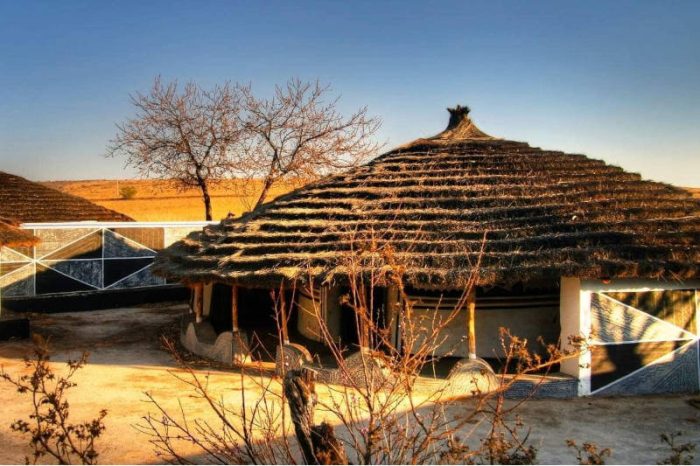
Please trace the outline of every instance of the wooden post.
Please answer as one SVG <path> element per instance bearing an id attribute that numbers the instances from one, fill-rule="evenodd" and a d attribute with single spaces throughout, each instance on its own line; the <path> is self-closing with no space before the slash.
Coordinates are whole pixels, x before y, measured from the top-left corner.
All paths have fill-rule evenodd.
<path id="1" fill-rule="evenodd" d="M 475 307 L 476 301 L 475 292 L 471 292 L 468 298 L 468 353 L 469 359 L 474 360 L 477 358 L 476 351 L 476 343 L 475 320 Z"/>
<path id="2" fill-rule="evenodd" d="M 239 305 L 238 307 L 239 302 L 238 295 L 238 285 L 232 285 L 232 331 L 235 335 L 239 330 L 238 321 Z"/>
<path id="3" fill-rule="evenodd" d="M 280 293 L 279 299 L 280 307 L 280 320 L 281 318 L 280 326 L 282 334 L 283 344 L 290 344 L 287 325 L 287 315 L 285 294 L 284 283 L 282 282 L 280 286 L 279 294 Z"/>
<path id="4" fill-rule="evenodd" d="M 203 283 L 198 283 L 193 286 L 194 294 L 194 307 L 195 319 L 196 323 L 202 322 L 203 308 L 203 300 L 204 296 L 203 289 Z"/>
<path id="5" fill-rule="evenodd" d="M 283 387 L 290 410 L 292 421 L 294 425 L 296 437 L 304 458 L 304 463 L 312 465 L 319 464 L 349 464 L 343 444 L 336 438 L 333 427 L 325 421 L 319 425 L 314 425 L 314 413 L 317 400 L 317 395 L 315 391 L 315 372 L 307 368 L 297 370 L 291 370 L 286 373 L 283 383 Z"/>

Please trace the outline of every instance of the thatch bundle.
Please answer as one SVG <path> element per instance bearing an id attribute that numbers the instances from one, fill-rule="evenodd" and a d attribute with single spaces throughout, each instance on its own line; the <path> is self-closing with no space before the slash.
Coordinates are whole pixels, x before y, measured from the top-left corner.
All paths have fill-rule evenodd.
<path id="1" fill-rule="evenodd" d="M 39 240 L 28 232 L 19 229 L 17 224 L 11 220 L 0 217 L 0 248 L 4 246 L 15 247 L 24 247 L 31 246 Z"/>
<path id="2" fill-rule="evenodd" d="M 631 277 L 678 279 L 700 276 L 700 203 L 684 190 L 669 185 L 643 180 L 639 176 L 582 155 L 545 150 L 524 143 L 492 138 L 479 130 L 467 115 L 468 109 L 457 107 L 447 130 L 431 139 L 421 139 L 384 154 L 369 163 L 347 173 L 329 177 L 288 194 L 239 219 L 230 219 L 191 235 L 163 251 L 156 260 L 156 271 L 173 279 L 233 282 L 257 286 L 313 276 L 323 280 L 345 274 L 340 258 L 349 251 L 363 249 L 372 268 L 386 265 L 382 247 L 391 243 L 392 260 L 405 270 L 405 276 L 413 286 L 442 288 L 459 287 L 469 277 L 480 258 L 479 283 L 485 285 L 558 280 L 560 276 L 577 276 L 582 278 Z"/>
<path id="3" fill-rule="evenodd" d="M 82 221 L 133 221 L 130 217 L 95 204 L 83 198 L 65 193 L 30 181 L 18 176 L 0 172 L 0 216 L 10 218 L 24 223 L 31 222 L 59 222 Z"/>

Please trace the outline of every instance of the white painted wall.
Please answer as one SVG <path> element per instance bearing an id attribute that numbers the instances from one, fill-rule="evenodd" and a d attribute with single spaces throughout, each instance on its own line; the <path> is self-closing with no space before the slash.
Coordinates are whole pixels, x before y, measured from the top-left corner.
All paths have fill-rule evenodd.
<path id="1" fill-rule="evenodd" d="M 299 293 L 297 296 L 297 307 L 298 311 L 297 326 L 297 330 L 305 337 L 315 341 L 322 341 L 322 337 L 319 322 L 319 317 L 323 318 L 321 302 L 314 303 L 311 298 L 305 294 Z"/>
<path id="2" fill-rule="evenodd" d="M 203 286 L 203 316 L 209 316 L 211 312 L 211 304 L 212 300 L 213 284 L 209 283 Z"/>
<path id="3" fill-rule="evenodd" d="M 590 291 L 583 291 L 581 279 L 572 277 L 562 277 L 560 288 L 560 313 L 562 349 L 574 350 L 572 346 L 567 344 L 569 337 L 579 337 L 588 338 L 590 334 Z M 577 357 L 563 361 L 561 365 L 561 372 L 575 377 L 579 380 L 578 395 L 590 395 L 590 369 L 591 357 L 590 352 L 586 351 Z"/>
<path id="4" fill-rule="evenodd" d="M 518 309 L 479 309 L 478 300 L 475 318 L 477 356 L 491 358 L 503 356 L 500 340 L 499 328 L 504 327 L 509 329 L 512 335 L 528 339 L 530 348 L 534 350 L 542 348 L 537 342 L 537 337 L 542 336 L 546 341 L 555 343 L 558 337 L 558 307 L 545 307 Z M 468 357 L 467 318 L 467 309 L 461 311 L 442 331 L 438 338 L 439 345 L 435 353 L 436 356 L 453 356 Z M 444 319 L 449 315 L 449 311 L 437 311 L 433 309 L 413 310 L 413 325 L 423 329 L 423 334 L 427 335 L 444 322 L 439 319 Z"/>

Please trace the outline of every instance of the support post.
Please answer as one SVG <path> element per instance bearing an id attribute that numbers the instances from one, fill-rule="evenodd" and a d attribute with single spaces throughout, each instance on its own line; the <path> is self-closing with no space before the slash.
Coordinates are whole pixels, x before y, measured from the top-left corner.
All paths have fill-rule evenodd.
<path id="1" fill-rule="evenodd" d="M 193 301 L 194 308 L 193 310 L 195 314 L 195 319 L 196 323 L 202 322 L 203 308 L 203 283 L 198 283 L 193 286 L 194 296 L 194 303 Z"/>
<path id="2" fill-rule="evenodd" d="M 279 299 L 280 307 L 280 320 L 281 318 L 280 327 L 282 335 L 283 344 L 290 344 L 287 325 L 287 314 L 285 294 L 284 283 L 282 282 L 280 286 L 279 294 L 280 293 Z"/>
<path id="3" fill-rule="evenodd" d="M 469 359 L 473 360 L 477 359 L 476 350 L 476 342 L 475 319 L 475 313 L 476 299 L 475 292 L 473 291 L 469 293 L 468 302 L 468 355 Z"/>
<path id="4" fill-rule="evenodd" d="M 239 309 L 238 286 L 236 285 L 232 285 L 232 331 L 235 335 L 239 330 L 238 319 Z"/>

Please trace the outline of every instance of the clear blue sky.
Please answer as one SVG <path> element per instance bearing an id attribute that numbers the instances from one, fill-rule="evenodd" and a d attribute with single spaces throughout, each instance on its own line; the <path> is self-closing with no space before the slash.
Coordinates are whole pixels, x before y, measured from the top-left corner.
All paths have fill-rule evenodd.
<path id="1" fill-rule="evenodd" d="M 208 85 L 226 80 L 251 82 L 262 93 L 291 76 L 328 81 L 342 96 L 342 109 L 349 110 L 364 104 L 384 121 L 380 137 L 392 146 L 440 131 L 447 122 L 446 105 L 468 104 L 479 127 L 493 135 L 526 141 L 535 146 L 585 153 L 654 179 L 682 185 L 700 186 L 700 2 L 593 1 L 376 2 L 93 1 L 0 1 L 0 168 L 35 180 L 128 177 L 121 160 L 105 160 L 101 155 L 115 131 L 114 124 L 131 115 L 128 93 L 147 89 L 155 75 Z"/>

